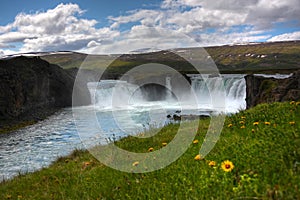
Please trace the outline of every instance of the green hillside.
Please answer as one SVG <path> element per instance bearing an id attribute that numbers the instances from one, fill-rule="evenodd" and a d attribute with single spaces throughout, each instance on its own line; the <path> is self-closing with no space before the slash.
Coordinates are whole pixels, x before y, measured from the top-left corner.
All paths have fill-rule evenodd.
<path id="1" fill-rule="evenodd" d="M 285 42 L 263 43 L 254 44 L 208 47 L 204 48 L 215 62 L 221 72 L 225 73 L 254 72 L 260 72 L 272 70 L 274 72 L 276 71 L 289 72 L 300 68 L 300 41 L 294 41 L 290 42 Z M 146 63 L 159 63 L 166 64 L 183 73 L 196 73 L 195 69 L 184 60 L 177 55 L 164 51 L 159 52 L 138 54 L 114 55 L 89 55 L 83 67 L 89 69 L 105 69 L 109 66 L 108 71 L 112 73 L 123 73 L 135 66 Z M 57 64 L 65 68 L 79 68 L 87 56 L 86 54 L 74 53 L 43 55 L 42 58 L 51 63 Z M 202 53 L 200 48 L 190 48 L 188 49 L 175 49 L 173 52 L 189 51 L 195 61 L 200 62 L 208 57 Z"/>

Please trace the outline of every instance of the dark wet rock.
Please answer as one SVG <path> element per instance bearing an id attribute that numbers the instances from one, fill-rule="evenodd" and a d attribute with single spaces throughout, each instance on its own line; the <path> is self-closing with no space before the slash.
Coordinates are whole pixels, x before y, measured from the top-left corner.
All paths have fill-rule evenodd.
<path id="1" fill-rule="evenodd" d="M 38 120 L 45 117 L 43 113 L 53 114 L 53 112 L 59 108 L 72 106 L 72 97 L 74 81 L 74 76 L 73 76 L 57 65 L 51 64 L 37 57 L 31 58 L 22 56 L 4 60 L 0 60 L 0 119 L 8 120 L 9 119 L 20 119 L 24 116 L 31 118 L 32 116 Z M 90 98 L 88 93 L 82 93 L 78 92 L 78 94 L 82 100 L 79 104 L 84 105 L 90 103 Z M 76 88 L 81 92 L 82 88 Z"/>
<path id="2" fill-rule="evenodd" d="M 179 115 L 173 115 L 173 120 L 176 121 L 180 121 L 181 120 L 181 116 Z"/>
<path id="3" fill-rule="evenodd" d="M 171 115 L 167 115 L 167 117 L 169 120 L 178 121 L 192 120 L 196 120 L 201 119 L 210 118 L 210 116 L 208 115 L 191 115 L 193 114 L 189 115 L 180 115 L 174 114 L 173 116 Z"/>

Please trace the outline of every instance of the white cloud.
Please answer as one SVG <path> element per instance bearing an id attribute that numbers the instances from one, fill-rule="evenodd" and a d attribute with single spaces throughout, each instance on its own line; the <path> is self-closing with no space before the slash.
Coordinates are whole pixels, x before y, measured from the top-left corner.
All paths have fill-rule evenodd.
<path id="1" fill-rule="evenodd" d="M 289 33 L 288 33 L 275 36 L 267 40 L 270 42 L 279 41 L 289 41 L 300 40 L 300 31 L 295 32 Z"/>
<path id="2" fill-rule="evenodd" d="M 139 22 L 143 24 L 147 24 L 148 26 L 155 25 L 158 20 L 159 20 L 159 16 L 161 13 L 160 11 L 150 10 L 137 10 L 127 13 L 129 14 L 125 16 L 121 16 L 115 17 L 110 16 L 107 18 L 113 22 L 114 23 L 110 26 L 113 28 L 117 28 L 122 24 L 126 24 L 132 22 Z"/>
<path id="3" fill-rule="evenodd" d="M 248 16 L 243 13 L 235 12 L 223 12 L 219 10 L 205 10 L 207 9 L 201 7 L 197 7 L 189 11 L 181 12 L 177 12 L 168 17 L 166 22 L 175 26 L 182 29 L 186 29 L 185 33 L 186 32 L 190 30 L 194 31 L 195 30 L 193 29 L 202 31 L 207 29 L 210 28 L 220 28 L 225 27 L 236 26 L 241 24 L 244 23 L 246 16 Z"/>
<path id="4" fill-rule="evenodd" d="M 297 20 L 299 24 L 300 14 L 300 0 L 249 0 L 245 1 L 235 0 L 220 0 L 216 1 L 206 0 L 164 0 L 161 8 L 173 10 L 177 10 L 176 15 L 168 17 L 169 21 L 176 20 L 172 18 L 178 18 L 182 17 L 179 25 L 183 25 L 186 19 L 186 24 L 190 24 L 191 19 L 203 28 L 207 27 L 216 26 L 217 22 L 220 26 L 245 25 L 253 26 L 257 30 L 262 30 L 271 29 L 276 22 L 287 22 L 293 20 Z M 190 12 L 182 11 L 181 7 L 191 7 Z"/>
<path id="5" fill-rule="evenodd" d="M 20 49 L 21 52 L 40 51 L 71 50 L 78 50 L 86 48 L 89 42 L 93 40 L 110 40 L 119 35 L 119 32 L 106 27 L 98 29 L 94 28 L 98 21 L 94 20 L 81 19 L 80 16 L 84 11 L 80 9 L 78 5 L 74 4 L 59 4 L 56 8 L 48 10 L 44 12 L 39 12 L 32 14 L 21 13 L 16 16 L 14 22 L 5 26 L 0 27 L 0 44 L 5 44 L 7 45 L 17 43 L 24 43 Z"/>
<path id="6" fill-rule="evenodd" d="M 225 34 L 221 32 L 217 32 L 219 33 L 207 34 L 203 34 L 198 37 L 197 40 L 201 46 L 212 46 L 217 45 L 236 44 L 247 43 L 255 41 L 264 40 L 268 39 L 271 36 L 269 35 L 258 35 L 254 32 L 247 32 L 235 33 Z"/>
<path id="7" fill-rule="evenodd" d="M 184 34 L 168 29 L 160 27 L 148 27 L 144 25 L 138 25 L 133 27 L 129 32 L 124 32 L 120 38 L 112 43 L 108 44 L 102 44 L 89 49 L 84 52 L 100 54 L 99 53 L 111 52 L 116 53 L 126 53 L 134 51 L 138 49 L 161 49 L 159 50 L 175 48 L 183 46 L 196 46 L 196 43 L 194 39 Z"/>

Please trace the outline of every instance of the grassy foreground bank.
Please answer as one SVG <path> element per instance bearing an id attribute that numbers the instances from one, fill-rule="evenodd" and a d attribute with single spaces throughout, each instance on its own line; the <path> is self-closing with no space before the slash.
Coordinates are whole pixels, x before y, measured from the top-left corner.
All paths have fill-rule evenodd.
<path id="1" fill-rule="evenodd" d="M 124 173 L 107 167 L 102 164 L 86 151 L 76 151 L 70 156 L 61 158 L 49 167 L 38 172 L 20 176 L 8 181 L 0 183 L 0 199 L 300 199 L 300 104 L 296 102 L 261 104 L 252 109 L 227 117 L 224 126 L 220 139 L 213 150 L 203 159 L 196 159 L 209 124 L 209 119 L 201 120 L 194 143 L 192 143 L 186 153 L 168 167 L 154 172 L 139 174 Z M 136 152 L 146 152 L 153 149 L 164 148 L 164 143 L 170 142 L 176 133 L 178 125 L 168 125 L 162 129 L 158 135 L 149 139 L 139 139 L 131 137 L 123 139 L 116 144 L 121 147 Z M 230 162 L 224 163 L 227 159 Z"/>

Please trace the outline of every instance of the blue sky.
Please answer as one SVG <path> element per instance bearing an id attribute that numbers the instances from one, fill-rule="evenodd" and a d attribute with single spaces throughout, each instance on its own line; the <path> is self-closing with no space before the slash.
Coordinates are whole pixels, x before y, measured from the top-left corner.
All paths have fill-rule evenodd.
<path id="1" fill-rule="evenodd" d="M 0 11 L 0 54 L 5 55 L 23 52 L 52 51 L 73 51 L 102 54 L 111 53 L 125 53 L 139 49 L 151 48 L 156 49 L 163 49 L 196 46 L 209 46 L 253 42 L 296 40 L 300 40 L 300 0 L 249 0 L 245 1 L 233 0 L 220 0 L 216 1 L 206 0 L 111 0 L 71 0 L 67 1 L 47 0 L 28 0 L 24 1 L 10 0 L 2 0 Z"/>

